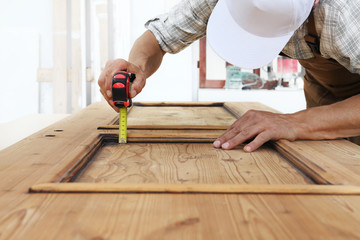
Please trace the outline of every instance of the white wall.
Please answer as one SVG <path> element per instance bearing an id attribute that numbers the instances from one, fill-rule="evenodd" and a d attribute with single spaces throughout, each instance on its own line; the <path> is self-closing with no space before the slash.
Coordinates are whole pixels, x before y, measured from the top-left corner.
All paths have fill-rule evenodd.
<path id="1" fill-rule="evenodd" d="M 43 67 L 52 66 L 51 57 L 47 52 L 52 50 L 51 31 L 51 1 L 37 0 L 28 1 L 24 0 L 9 1 L 1 0 L 0 3 L 0 99 L 0 123 L 9 121 L 29 114 L 38 113 L 39 109 L 39 99 L 38 84 L 36 80 L 36 74 L 40 63 Z"/>

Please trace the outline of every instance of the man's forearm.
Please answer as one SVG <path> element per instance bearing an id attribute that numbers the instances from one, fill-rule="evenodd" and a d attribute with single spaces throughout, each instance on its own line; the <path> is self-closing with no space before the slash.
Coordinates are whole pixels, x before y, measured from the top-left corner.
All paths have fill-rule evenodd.
<path id="1" fill-rule="evenodd" d="M 360 136 L 360 95 L 356 95 L 343 101 L 328 105 L 309 109 L 293 114 L 295 121 L 298 122 L 298 128 L 297 130 L 298 134 L 297 139 L 331 139 L 354 136 Z"/>
<path id="2" fill-rule="evenodd" d="M 145 33 L 136 40 L 130 52 L 129 58 L 129 62 L 130 62 L 138 66 L 146 74 L 146 78 L 152 75 L 159 67 L 162 61 L 163 57 L 165 53 L 160 47 L 155 37 L 148 29 Z"/>

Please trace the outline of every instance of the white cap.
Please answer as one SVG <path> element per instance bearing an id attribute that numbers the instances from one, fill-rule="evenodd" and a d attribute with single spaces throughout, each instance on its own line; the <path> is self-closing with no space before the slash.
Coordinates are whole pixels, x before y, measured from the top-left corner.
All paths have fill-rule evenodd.
<path id="1" fill-rule="evenodd" d="M 305 21 L 308 18 L 315 0 L 219 0 L 210 17 L 207 27 L 207 39 L 210 45 L 218 55 L 228 62 L 239 67 L 246 68 L 258 68 L 268 64 L 279 54 L 294 33 Z"/>

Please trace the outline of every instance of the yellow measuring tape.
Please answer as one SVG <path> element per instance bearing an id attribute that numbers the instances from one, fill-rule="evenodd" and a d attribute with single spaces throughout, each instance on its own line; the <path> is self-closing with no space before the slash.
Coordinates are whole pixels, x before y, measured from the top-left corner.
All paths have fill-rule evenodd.
<path id="1" fill-rule="evenodd" d="M 119 109 L 119 143 L 127 143 L 127 108 L 125 107 Z"/>

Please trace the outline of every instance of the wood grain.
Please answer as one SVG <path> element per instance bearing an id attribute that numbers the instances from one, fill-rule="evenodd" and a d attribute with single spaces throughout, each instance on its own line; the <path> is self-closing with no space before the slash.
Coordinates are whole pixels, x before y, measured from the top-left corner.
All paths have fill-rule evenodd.
<path id="1" fill-rule="evenodd" d="M 158 239 L 278 239 L 282 240 L 295 239 L 360 239 L 360 195 L 266 194 L 230 194 L 190 193 L 176 194 L 164 193 L 160 194 L 142 193 L 131 194 L 115 193 L 100 194 L 96 193 L 46 193 L 40 194 L 28 193 L 29 187 L 39 183 L 45 175 L 47 180 L 52 179 L 48 174 L 65 168 L 73 159 L 74 151 L 80 155 L 92 148 L 90 138 L 103 131 L 97 130 L 98 126 L 107 125 L 117 114 L 105 103 L 95 103 L 79 113 L 52 125 L 16 144 L 0 151 L 0 239 Z M 353 168 L 350 173 L 357 176 L 359 169 L 357 164 L 358 150 L 354 145 L 340 143 L 317 141 L 308 144 L 321 149 L 329 161 L 322 162 L 325 166 L 332 164 L 331 160 L 343 164 L 349 158 L 349 164 L 342 165 L 347 169 Z M 302 151 L 307 152 L 307 144 L 302 146 Z M 345 189 L 351 186 L 334 186 Z M 273 167 L 267 171 L 279 171 Z M 237 104 L 246 107 L 246 102 Z M 334 170 L 328 167 L 329 174 Z M 342 178 L 341 174 L 333 177 Z M 331 153 L 336 157 L 331 159 Z M 236 169 L 234 163 L 234 174 Z"/>
<path id="2" fill-rule="evenodd" d="M 178 130 L 158 129 L 152 130 L 144 129 L 138 130 L 140 129 L 129 129 L 128 132 L 128 142 L 135 142 L 140 140 L 150 142 L 158 141 L 165 142 L 175 141 L 180 142 L 200 142 L 198 141 L 207 142 L 211 142 L 215 141 L 217 137 L 224 133 L 224 130 L 202 129 L 192 130 L 184 129 Z"/>
<path id="3" fill-rule="evenodd" d="M 92 159 L 87 166 L 77 177 L 74 181 L 79 182 L 126 183 L 198 183 L 217 184 L 221 183 L 248 184 L 308 184 L 312 182 L 305 177 L 291 165 L 279 155 L 268 147 L 265 147 L 254 153 L 250 154 L 244 153 L 241 148 L 235 150 L 229 151 L 214 148 L 211 144 L 186 143 L 168 144 L 161 143 L 157 144 L 129 144 L 124 145 L 120 144 L 108 144 L 103 146 Z"/>
<path id="4" fill-rule="evenodd" d="M 275 185 L 253 184 L 248 185 L 244 184 L 173 184 L 137 184 L 95 183 L 70 182 L 72 183 L 45 183 L 32 186 L 28 191 L 32 193 L 226 193 L 257 194 L 291 194 L 289 195 L 301 194 L 339 195 L 360 195 L 360 186 L 324 185 Z"/>
<path id="5" fill-rule="evenodd" d="M 134 129 L 139 129 L 146 130 L 150 129 L 155 130 L 153 129 L 162 130 L 189 130 L 194 129 L 199 130 L 203 129 L 208 130 L 225 130 L 230 126 L 220 125 L 180 125 L 176 125 L 176 123 L 169 125 L 158 125 L 160 124 L 154 125 L 127 125 L 127 129 L 129 130 Z M 99 130 L 106 129 L 117 129 L 119 128 L 118 123 L 118 119 L 113 123 L 116 125 L 109 125 L 99 126 L 98 128 Z"/>
<path id="6" fill-rule="evenodd" d="M 203 106 L 199 107 L 175 106 L 165 106 L 161 107 L 151 106 L 134 106 L 131 110 L 128 115 L 128 125 L 131 126 L 141 125 L 154 126 L 164 125 L 167 126 L 188 126 L 186 125 L 195 126 L 229 126 L 237 119 L 224 108 L 220 106 Z"/>
<path id="7" fill-rule="evenodd" d="M 181 106 L 188 107 L 222 107 L 224 106 L 224 102 L 179 102 L 173 101 L 175 102 L 133 102 L 133 106 L 143 106 L 162 107 L 170 107 L 168 106 L 177 107 Z"/>
<path id="8" fill-rule="evenodd" d="M 345 147 L 349 145 L 348 141 L 343 140 L 323 141 L 319 144 L 315 141 L 302 141 L 290 142 L 285 140 L 281 140 L 273 143 L 274 147 L 291 161 L 295 165 L 318 183 L 325 184 L 335 184 L 356 185 L 360 185 L 360 179 L 359 170 L 356 166 L 360 167 L 360 147 L 351 143 L 353 151 L 350 152 L 345 150 Z M 338 149 L 344 149 L 341 151 Z"/>
<path id="9" fill-rule="evenodd" d="M 318 141 L 297 141 L 291 142 L 287 140 L 272 141 L 274 148 L 287 158 L 292 163 L 296 166 L 308 176 L 310 176 L 316 183 L 323 184 L 329 184 L 360 185 L 360 146 L 356 145 L 344 140 Z M 225 103 L 224 106 L 237 117 L 242 116 L 247 111 L 251 109 L 266 111 L 277 112 L 277 111 L 262 105 L 254 103 L 245 105 L 241 105 L 234 103 Z"/>

